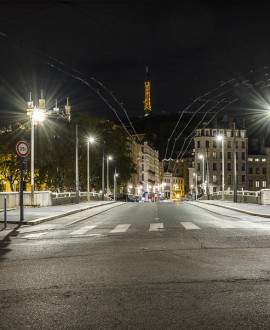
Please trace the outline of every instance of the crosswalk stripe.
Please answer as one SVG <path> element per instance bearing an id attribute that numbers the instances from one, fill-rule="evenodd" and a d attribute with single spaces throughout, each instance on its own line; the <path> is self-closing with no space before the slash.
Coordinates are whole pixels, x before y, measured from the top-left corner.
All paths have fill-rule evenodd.
<path id="1" fill-rule="evenodd" d="M 201 229 L 201 228 L 191 222 L 181 222 L 181 225 L 187 230 L 196 230 Z"/>
<path id="2" fill-rule="evenodd" d="M 163 223 L 151 223 L 150 226 L 149 231 L 159 231 L 164 230 L 164 228 Z"/>
<path id="3" fill-rule="evenodd" d="M 83 227 L 71 233 L 68 234 L 70 235 L 81 235 L 91 230 L 97 226 L 86 226 L 84 227 Z"/>
<path id="4" fill-rule="evenodd" d="M 42 232 L 40 233 L 35 233 L 29 234 L 23 237 L 24 238 L 38 238 L 42 236 L 47 234 L 47 232 Z"/>
<path id="5" fill-rule="evenodd" d="M 132 224 L 121 224 L 117 225 L 114 229 L 109 232 L 111 233 L 117 233 L 126 232 L 127 230 L 131 225 Z"/>

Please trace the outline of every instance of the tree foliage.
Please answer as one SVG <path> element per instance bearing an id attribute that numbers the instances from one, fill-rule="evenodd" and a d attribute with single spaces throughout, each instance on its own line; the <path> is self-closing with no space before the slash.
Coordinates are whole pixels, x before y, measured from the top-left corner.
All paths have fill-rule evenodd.
<path id="1" fill-rule="evenodd" d="M 118 184 L 125 184 L 129 179 L 134 170 L 134 165 L 129 155 L 127 139 L 126 133 L 114 124 L 113 122 L 98 118 L 94 118 L 84 113 L 77 115 L 70 124 L 61 119 L 60 120 L 47 118 L 43 125 L 37 125 L 34 130 L 35 136 L 35 184 L 39 190 L 44 183 L 47 189 L 56 190 L 75 190 L 76 133 L 76 125 L 78 125 L 79 157 L 79 174 L 80 188 L 85 191 L 87 187 L 87 140 L 90 136 L 95 137 L 95 143 L 90 145 L 90 186 L 98 192 L 101 188 L 102 184 L 101 180 L 102 174 L 102 154 L 104 145 L 105 163 L 105 177 L 106 175 L 106 156 L 111 155 L 114 160 L 109 162 L 110 169 L 109 173 L 110 185 L 113 186 L 113 176 L 115 167 L 119 175 Z M 1 155 L 9 156 L 8 161 L 3 158 L 0 164 L 2 174 L 6 173 L 5 178 L 11 182 L 19 179 L 20 169 L 20 157 L 17 157 L 15 147 L 20 137 L 30 142 L 31 136 L 30 123 L 24 129 L 16 128 L 16 135 L 14 129 L 10 132 L 0 135 Z M 28 160 L 28 171 L 30 168 L 30 160 Z"/>

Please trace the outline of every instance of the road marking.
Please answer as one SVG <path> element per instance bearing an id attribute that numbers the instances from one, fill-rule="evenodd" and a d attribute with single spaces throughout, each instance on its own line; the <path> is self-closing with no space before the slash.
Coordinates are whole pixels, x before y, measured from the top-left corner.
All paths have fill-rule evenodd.
<path id="1" fill-rule="evenodd" d="M 29 234 L 23 237 L 24 238 L 29 239 L 34 238 L 38 238 L 42 236 L 47 234 L 47 232 L 42 232 L 40 233 L 35 233 Z"/>
<path id="2" fill-rule="evenodd" d="M 196 230 L 201 229 L 201 228 L 191 222 L 180 222 L 183 227 L 187 230 Z"/>
<path id="3" fill-rule="evenodd" d="M 149 231 L 160 231 L 164 230 L 164 228 L 163 223 L 151 223 L 150 226 Z"/>
<path id="4" fill-rule="evenodd" d="M 117 225 L 114 229 L 109 232 L 111 233 L 117 233 L 126 232 L 127 230 L 131 225 L 132 224 L 119 224 L 121 225 Z"/>
<path id="5" fill-rule="evenodd" d="M 83 227 L 71 233 L 68 234 L 70 235 L 81 235 L 91 230 L 97 226 L 86 226 L 84 227 Z"/>
<path id="6" fill-rule="evenodd" d="M 214 226 L 215 227 L 221 228 L 224 229 L 232 229 L 240 227 L 235 223 L 227 221 L 218 220 L 216 221 L 209 221 L 205 224 L 209 224 Z"/>

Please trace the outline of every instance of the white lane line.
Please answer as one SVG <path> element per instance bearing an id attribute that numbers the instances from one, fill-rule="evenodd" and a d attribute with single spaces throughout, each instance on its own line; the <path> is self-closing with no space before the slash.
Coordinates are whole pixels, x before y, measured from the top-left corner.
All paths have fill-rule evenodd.
<path id="1" fill-rule="evenodd" d="M 117 225 L 114 229 L 109 232 L 111 233 L 119 233 L 126 232 L 129 227 L 132 225 L 130 224 L 121 224 Z"/>
<path id="2" fill-rule="evenodd" d="M 187 230 L 196 230 L 201 229 L 201 228 L 191 222 L 180 222 L 183 227 Z"/>
<path id="3" fill-rule="evenodd" d="M 163 223 L 151 223 L 150 226 L 149 231 L 160 231 L 164 230 L 164 228 Z"/>
<path id="4" fill-rule="evenodd" d="M 47 232 L 42 232 L 40 233 L 35 233 L 29 234 L 23 237 L 24 238 L 28 239 L 31 238 L 29 239 L 34 238 L 38 238 L 42 236 L 47 234 Z"/>
<path id="5" fill-rule="evenodd" d="M 83 227 L 71 233 L 68 234 L 70 235 L 81 235 L 91 230 L 97 226 L 86 226 L 84 227 Z"/>

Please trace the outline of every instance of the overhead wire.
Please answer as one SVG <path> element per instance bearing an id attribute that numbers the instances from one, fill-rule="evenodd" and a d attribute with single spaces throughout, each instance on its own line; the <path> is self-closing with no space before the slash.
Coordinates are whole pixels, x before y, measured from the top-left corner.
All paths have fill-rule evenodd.
<path id="1" fill-rule="evenodd" d="M 213 100 L 211 99 L 207 99 L 203 105 L 193 113 L 193 114 L 184 128 L 177 137 L 176 139 L 175 137 L 174 144 L 172 150 L 171 155 L 169 159 L 164 159 L 164 161 L 168 161 L 168 160 L 172 159 L 172 155 L 177 141 L 189 124 L 194 117 L 197 112 L 209 102 Z M 214 89 L 200 97 L 196 97 L 195 101 L 200 101 L 204 97 L 211 94 L 212 93 L 222 87 L 230 83 L 234 82 L 236 79 L 235 77 L 224 82 L 218 87 Z M 212 96 L 212 97 L 217 98 L 222 95 L 223 95 L 233 89 L 244 85 L 250 82 L 250 78 L 239 83 L 237 82 L 231 87 L 221 93 L 217 95 Z M 262 83 L 264 81 L 258 81 L 258 82 L 251 84 L 248 85 L 248 88 L 254 87 Z M 176 126 L 173 132 L 174 132 L 179 123 L 178 121 L 176 125 Z M 262 69 L 265 69 L 270 67 L 266 67 Z M 259 69 L 255 71 L 257 72 L 261 69 Z M 167 150 L 166 148 L 166 152 L 167 154 Z M 251 72 L 254 73 L 254 71 Z M 220 103 L 219 100 L 218 103 Z M 208 110 L 207 113 L 209 112 Z M 172 133 L 171 136 L 172 138 Z"/>
<path id="2" fill-rule="evenodd" d="M 199 100 L 204 97 L 208 95 L 209 95 L 222 87 L 226 84 L 231 82 L 236 79 L 231 79 L 227 81 L 222 83 L 220 86 L 216 87 L 208 92 L 203 94 L 200 96 L 195 98 L 192 103 L 187 106 L 181 113 L 179 118 L 173 130 L 171 135 L 168 140 L 165 155 L 163 161 L 167 161 L 166 156 L 167 156 L 167 152 L 170 141 L 178 126 L 181 120 L 184 113 L 194 104 Z"/>
<path id="3" fill-rule="evenodd" d="M 183 156 L 186 152 L 189 146 L 193 139 L 196 134 L 194 133 L 198 127 L 201 123 L 204 118 L 203 117 L 202 119 L 197 125 L 194 130 L 190 133 L 190 135 L 186 137 L 184 141 L 181 149 L 179 153 L 178 154 L 177 159 L 182 158 Z M 237 101 L 239 99 L 237 98 L 233 100 L 228 102 L 229 103 L 215 113 L 213 116 L 201 129 L 203 129 L 208 126 L 213 119 L 222 111 L 233 103 Z M 235 84 L 233 88 L 244 86 L 249 82 L 250 82 L 250 79 L 248 80 L 243 81 L 240 83 Z M 265 81 L 259 81 L 252 84 L 248 84 L 247 88 L 249 88 L 257 86 L 263 83 Z M 187 139 L 190 138 L 190 140 L 184 152 L 182 152 L 183 149 Z M 219 103 L 223 102 L 224 99 L 217 102 Z M 207 115 L 205 113 L 204 117 Z M 191 138 L 189 137 L 192 135 L 193 135 Z"/>
<path id="4" fill-rule="evenodd" d="M 87 80 L 77 76 L 59 67 L 54 64 L 49 62 L 41 57 L 38 58 L 48 65 L 68 75 L 69 75 L 75 79 L 80 81 L 86 85 L 90 88 L 101 97 L 101 98 L 115 114 L 119 122 L 124 129 L 133 141 L 134 138 L 127 129 L 121 119 L 116 110 L 99 91 L 98 89 L 93 87 Z M 120 107 L 124 112 L 133 130 L 134 134 L 137 138 L 141 145 L 141 140 L 131 122 L 126 110 L 113 94 L 97 79 L 93 77 L 89 78 L 105 90 Z M 61 65 L 62 66 L 74 71 L 75 72 L 80 75 L 88 78 L 88 75 L 87 75 L 57 59 L 47 54 L 40 50 L 36 49 L 32 47 L 27 47 L 27 50 L 31 49 L 34 52 L 40 54 L 44 57 Z M 1 35 L 11 40 L 5 33 L 0 32 L 0 36 Z M 19 44 L 24 46 L 21 41 Z"/>

